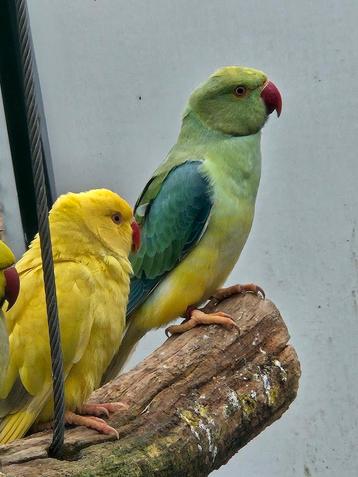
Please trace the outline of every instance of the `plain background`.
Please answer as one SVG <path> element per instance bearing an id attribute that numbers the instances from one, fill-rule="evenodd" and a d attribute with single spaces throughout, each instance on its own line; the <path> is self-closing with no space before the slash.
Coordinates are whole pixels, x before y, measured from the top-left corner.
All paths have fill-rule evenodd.
<path id="1" fill-rule="evenodd" d="M 357 1 L 311 1 L 165 0 L 55 0 L 30 0 L 29 8 L 46 113 L 58 193 L 101 187 L 113 188 L 133 203 L 154 169 L 163 159 L 176 138 L 185 101 L 192 89 L 218 67 L 231 64 L 242 64 L 264 70 L 282 91 L 284 112 L 279 120 L 273 115 L 263 131 L 263 170 L 252 234 L 228 283 L 254 281 L 260 284 L 282 312 L 301 361 L 303 374 L 297 399 L 283 417 L 243 449 L 213 476 L 260 476 L 277 477 L 304 476 L 353 477 L 358 473 L 357 432 L 357 338 L 358 240 L 356 235 L 357 217 L 358 57 Z M 4 207 L 9 243 L 19 254 L 23 249 L 15 190 L 2 111 L 0 117 L 1 164 L 0 197 Z M 163 329 L 147 335 L 131 362 L 135 363 L 165 339 Z"/>

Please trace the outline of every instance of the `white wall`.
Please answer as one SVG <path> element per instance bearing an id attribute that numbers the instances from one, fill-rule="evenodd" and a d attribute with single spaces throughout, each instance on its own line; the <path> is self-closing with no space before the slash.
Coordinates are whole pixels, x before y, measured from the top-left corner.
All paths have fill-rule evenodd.
<path id="1" fill-rule="evenodd" d="M 133 203 L 148 178 L 176 139 L 181 111 L 191 90 L 217 67 L 230 64 L 254 66 L 267 72 L 283 93 L 284 105 L 281 119 L 272 117 L 263 134 L 263 170 L 253 231 L 239 263 L 229 282 L 255 281 L 264 287 L 268 295 L 279 307 L 285 319 L 301 361 L 303 373 L 298 398 L 282 419 L 264 432 L 214 475 L 221 476 L 316 477 L 357 476 L 357 395 L 358 267 L 357 210 L 358 58 L 357 2 L 324 0 L 309 1 L 167 0 L 65 0 L 59 1 L 31 0 L 29 4 L 38 65 L 42 86 L 58 192 L 77 191 L 104 186 L 116 190 Z M 132 361 L 136 362 L 165 338 L 162 330 L 147 336 Z M 2 198 L 6 206 L 11 241 L 15 243 L 16 206 Z"/>

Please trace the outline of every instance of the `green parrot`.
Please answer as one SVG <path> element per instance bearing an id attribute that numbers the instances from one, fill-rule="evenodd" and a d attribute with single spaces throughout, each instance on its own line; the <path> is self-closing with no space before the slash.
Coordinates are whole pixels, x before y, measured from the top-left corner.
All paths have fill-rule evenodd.
<path id="1" fill-rule="evenodd" d="M 8 302 L 8 310 L 12 307 L 15 302 L 19 292 L 19 277 L 15 268 L 11 266 L 15 263 L 15 257 L 11 250 L 7 246 L 4 242 L 0 240 L 0 389 L 7 369 L 9 353 L 8 335 L 2 311 L 2 307 L 5 300 Z"/>
<path id="2" fill-rule="evenodd" d="M 131 258 L 134 274 L 132 279 L 127 312 L 127 328 L 122 344 L 105 374 L 103 382 L 110 380 L 118 374 L 138 340 L 150 329 L 160 327 L 180 316 L 187 316 L 186 322 L 166 328 L 169 333 L 183 332 L 199 324 L 217 323 L 229 327 L 236 326 L 230 316 L 223 313 L 206 314 L 196 308 L 214 294 L 219 300 L 234 293 L 248 291 L 264 294 L 262 289 L 253 284 L 235 286 L 225 289 L 219 289 L 228 277 L 239 257 L 250 231 L 254 215 L 255 203 L 260 178 L 261 162 L 260 143 L 261 129 L 274 109 L 280 116 L 282 103 L 281 96 L 277 88 L 263 72 L 248 67 L 228 66 L 218 70 L 193 92 L 184 111 L 180 133 L 177 141 L 164 162 L 155 172 L 145 187 L 135 206 L 135 217 L 141 228 L 142 244 L 138 252 Z"/>

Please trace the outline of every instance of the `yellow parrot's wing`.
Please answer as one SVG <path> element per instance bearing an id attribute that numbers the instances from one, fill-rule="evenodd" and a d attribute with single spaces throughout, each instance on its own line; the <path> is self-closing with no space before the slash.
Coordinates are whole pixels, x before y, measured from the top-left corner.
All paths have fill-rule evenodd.
<path id="1" fill-rule="evenodd" d="M 8 339 L 8 334 L 6 326 L 1 309 L 1 305 L 0 306 L 0 388 L 2 384 L 6 374 L 6 370 L 8 363 L 9 352 Z M 1 297 L 0 302 L 1 303 Z"/>
<path id="2" fill-rule="evenodd" d="M 22 272 L 20 265 L 21 290 L 17 303 L 6 315 L 10 338 L 10 362 L 4 384 L 0 392 L 0 414 L 3 418 L 0 424 L 0 443 L 22 437 L 36 419 L 51 395 L 52 389 L 52 379 L 49 342 L 42 274 L 42 268 L 36 268 Z M 65 377 L 70 373 L 71 368 L 83 355 L 89 340 L 94 317 L 93 302 L 94 280 L 88 268 L 81 263 L 70 261 L 55 262 L 55 271 Z"/>

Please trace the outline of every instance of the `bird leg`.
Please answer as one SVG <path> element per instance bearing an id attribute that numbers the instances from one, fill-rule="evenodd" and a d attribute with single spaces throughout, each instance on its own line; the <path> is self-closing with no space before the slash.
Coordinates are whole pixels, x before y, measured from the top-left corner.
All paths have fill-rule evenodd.
<path id="1" fill-rule="evenodd" d="M 252 283 L 247 284 L 242 285 L 238 284 L 228 287 L 224 288 L 219 288 L 211 297 L 216 299 L 218 303 L 231 296 L 237 294 L 243 293 L 250 292 L 262 297 L 264 300 L 265 296 L 265 291 L 259 286 Z"/>
<path id="2" fill-rule="evenodd" d="M 213 313 L 206 313 L 199 309 L 196 309 L 192 307 L 188 307 L 186 314 L 189 316 L 184 322 L 179 325 L 173 325 L 166 328 L 165 333 L 169 338 L 169 334 L 176 334 L 185 332 L 199 325 L 204 324 L 208 325 L 211 324 L 217 324 L 223 326 L 228 329 L 235 328 L 240 329 L 232 317 L 228 314 L 220 311 Z"/>
<path id="3" fill-rule="evenodd" d="M 91 403 L 82 405 L 78 410 L 78 414 L 68 411 L 65 414 L 65 424 L 84 426 L 96 430 L 101 433 L 116 436 L 117 440 L 119 438 L 118 431 L 106 423 L 100 416 L 104 416 L 108 418 L 110 413 L 128 409 L 128 407 L 125 403 L 119 402 L 115 402 L 111 403 L 99 403 L 101 404 Z M 34 424 L 33 429 L 35 432 L 52 429 L 54 424 L 52 420 L 49 422 Z"/>
<path id="4" fill-rule="evenodd" d="M 129 406 L 124 403 L 120 402 L 115 402 L 111 403 L 90 403 L 82 405 L 78 410 L 79 415 L 90 415 L 99 417 L 104 416 L 108 418 L 111 413 L 123 410 L 127 410 Z"/>
<path id="5" fill-rule="evenodd" d="M 102 419 L 98 417 L 94 416 L 83 416 L 70 411 L 66 411 L 65 416 L 65 423 L 67 424 L 79 426 L 84 426 L 88 428 L 93 429 L 103 434 L 112 435 L 119 439 L 119 435 L 117 430 L 110 426 Z"/>
<path id="6" fill-rule="evenodd" d="M 185 332 L 201 324 L 217 324 L 223 326 L 228 329 L 235 327 L 238 329 L 240 328 L 229 314 L 222 312 L 206 313 L 199 309 L 197 309 L 193 306 L 189 306 L 186 311 L 186 320 L 179 325 L 173 325 L 166 328 L 165 332 L 168 337 L 172 334 L 177 334 Z M 264 300 L 265 296 L 265 291 L 259 286 L 252 283 L 242 285 L 238 284 L 228 287 L 218 289 L 211 297 L 215 298 L 217 303 L 235 294 L 250 292 L 262 297 Z"/>

